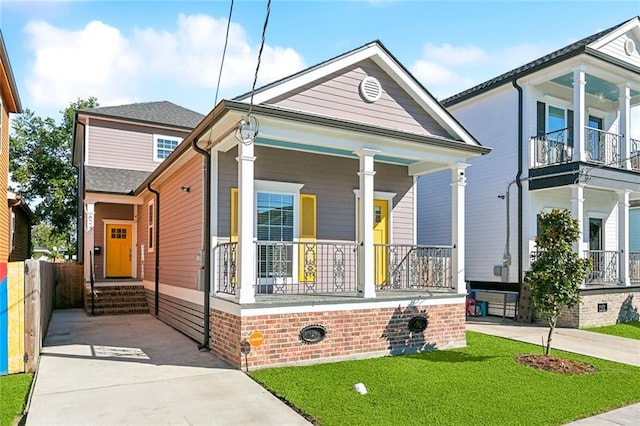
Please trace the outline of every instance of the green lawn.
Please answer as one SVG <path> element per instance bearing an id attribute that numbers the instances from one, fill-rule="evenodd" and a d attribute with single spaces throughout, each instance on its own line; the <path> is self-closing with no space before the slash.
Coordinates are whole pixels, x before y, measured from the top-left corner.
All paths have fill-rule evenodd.
<path id="1" fill-rule="evenodd" d="M 12 425 L 15 419 L 22 414 L 28 393 L 30 389 L 32 378 L 32 374 L 14 374 L 16 375 L 0 376 L 0 426 Z"/>
<path id="2" fill-rule="evenodd" d="M 517 364 L 513 355 L 521 353 L 541 353 L 541 347 L 476 333 L 468 332 L 466 348 L 403 356 L 323 364 L 301 367 L 274 368 L 251 373 L 252 377 L 272 392 L 316 419 L 323 425 L 391 425 L 460 424 L 557 425 L 640 401 L 640 368 L 553 350 L 553 355 L 577 359 L 595 366 L 599 371 L 592 375 L 571 376 L 537 370 Z M 361 395 L 350 389 L 357 382 L 365 383 L 368 395 Z"/>
<path id="3" fill-rule="evenodd" d="M 622 323 L 613 325 L 586 329 L 588 331 L 596 332 L 606 334 L 633 339 L 640 340 L 640 322 L 636 321 L 634 322 L 626 323 Z"/>

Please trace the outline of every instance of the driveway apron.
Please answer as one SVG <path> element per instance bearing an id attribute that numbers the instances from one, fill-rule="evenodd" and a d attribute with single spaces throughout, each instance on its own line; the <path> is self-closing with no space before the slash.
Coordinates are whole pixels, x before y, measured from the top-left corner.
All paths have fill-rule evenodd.
<path id="1" fill-rule="evenodd" d="M 81 310 L 59 310 L 53 312 L 42 354 L 26 421 L 27 425 L 132 424 L 247 425 L 309 425 L 307 421 L 244 374 L 211 353 L 198 351 L 197 343 L 150 315 L 132 315 L 97 317 L 89 317 Z"/>

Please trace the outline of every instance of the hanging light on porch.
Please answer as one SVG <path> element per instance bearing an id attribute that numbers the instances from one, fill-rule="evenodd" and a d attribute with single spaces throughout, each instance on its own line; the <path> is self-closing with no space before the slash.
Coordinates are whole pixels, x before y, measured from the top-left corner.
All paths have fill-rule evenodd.
<path id="1" fill-rule="evenodd" d="M 259 126 L 258 121 L 256 117 L 252 115 L 247 115 L 242 118 L 238 123 L 236 127 L 235 137 L 242 143 L 246 145 L 253 143 L 258 133 Z"/>

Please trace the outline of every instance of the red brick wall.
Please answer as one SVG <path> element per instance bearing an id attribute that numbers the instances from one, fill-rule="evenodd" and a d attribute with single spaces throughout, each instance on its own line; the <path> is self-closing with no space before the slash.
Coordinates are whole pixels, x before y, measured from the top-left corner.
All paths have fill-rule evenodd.
<path id="1" fill-rule="evenodd" d="M 212 338 L 211 346 L 214 352 L 237 367 L 244 367 L 244 359 L 240 354 L 240 341 L 247 339 L 251 333 L 258 331 L 264 335 L 264 342 L 261 346 L 252 348 L 247 358 L 250 368 L 261 368 L 270 366 L 311 362 L 316 360 L 374 355 L 410 353 L 420 350 L 464 346 L 466 342 L 464 303 L 423 307 L 364 309 L 345 311 L 309 312 L 251 316 L 242 318 L 216 310 L 212 310 Z M 325 339 L 317 344 L 306 344 L 299 339 L 299 332 L 303 327 L 317 324 L 324 326 L 327 331 Z M 428 327 L 423 333 L 411 333 L 407 326 L 408 320 L 417 315 L 427 315 Z"/>

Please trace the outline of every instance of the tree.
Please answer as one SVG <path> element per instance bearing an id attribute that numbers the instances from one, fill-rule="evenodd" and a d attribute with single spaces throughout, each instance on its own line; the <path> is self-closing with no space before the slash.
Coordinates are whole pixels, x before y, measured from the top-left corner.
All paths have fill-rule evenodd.
<path id="1" fill-rule="evenodd" d="M 24 199 L 35 207 L 34 213 L 38 221 L 51 227 L 50 239 L 65 242 L 67 249 L 71 244 L 72 237 L 75 233 L 77 197 L 77 173 L 71 161 L 74 113 L 76 109 L 90 108 L 98 106 L 96 98 L 91 97 L 87 100 L 78 100 L 72 103 L 64 110 L 60 111 L 63 116 L 60 124 L 50 117 L 42 118 L 35 115 L 33 111 L 27 109 L 13 121 L 13 134 L 10 139 L 10 164 L 11 180 L 18 185 L 18 189 Z"/>
<path id="2" fill-rule="evenodd" d="M 573 245 L 580 237 L 580 232 L 579 222 L 571 217 L 571 213 L 566 210 L 555 209 L 548 213 L 541 213 L 538 218 L 542 231 L 536 238 L 536 243 L 538 250 L 536 258 L 532 263 L 530 270 L 525 273 L 524 282 L 529 285 L 537 314 L 546 320 L 550 327 L 546 347 L 545 355 L 549 355 L 553 333 L 557 324 L 557 320 L 563 308 L 572 308 L 580 302 L 579 288 L 591 268 L 591 259 L 582 259 L 574 250 Z"/>

